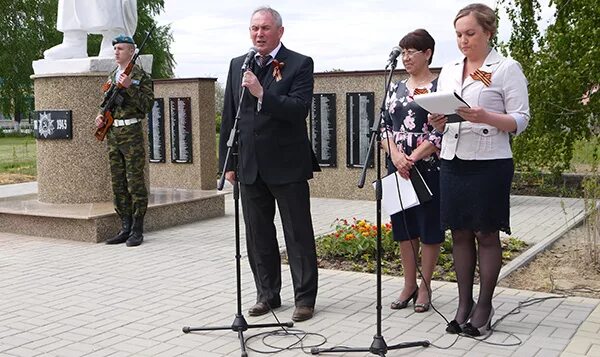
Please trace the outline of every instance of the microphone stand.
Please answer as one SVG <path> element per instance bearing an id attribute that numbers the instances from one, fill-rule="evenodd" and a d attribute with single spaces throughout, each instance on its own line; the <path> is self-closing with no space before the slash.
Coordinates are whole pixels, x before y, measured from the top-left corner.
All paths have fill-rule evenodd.
<path id="1" fill-rule="evenodd" d="M 381 318 L 381 312 L 382 308 L 381 303 L 381 261 L 383 251 L 381 241 L 381 204 L 382 196 L 381 173 L 381 137 L 380 126 L 386 114 L 386 108 L 385 104 L 394 70 L 398 61 L 394 58 L 390 65 L 390 70 L 385 83 L 384 94 L 380 110 L 380 116 L 379 121 L 375 121 L 372 126 L 370 132 L 370 141 L 363 168 L 358 183 L 358 188 L 363 188 L 366 177 L 366 172 L 370 162 L 371 153 L 375 143 L 377 143 L 376 168 L 376 182 L 375 186 L 376 202 L 376 222 L 377 226 L 376 247 L 376 308 L 377 312 L 376 317 L 376 333 L 370 347 L 347 347 L 315 348 L 311 349 L 311 353 L 315 355 L 322 352 L 326 353 L 337 352 L 345 353 L 350 352 L 369 352 L 374 355 L 385 356 L 388 350 L 393 350 L 421 346 L 427 348 L 430 344 L 429 340 L 399 343 L 391 346 L 387 345 L 382 335 Z M 387 72 L 388 65 L 384 68 Z"/>
<path id="2" fill-rule="evenodd" d="M 240 342 L 241 356 L 245 357 L 249 354 L 247 354 L 243 332 L 251 328 L 284 327 L 293 327 L 293 322 L 279 323 L 255 324 L 248 324 L 242 313 L 241 274 L 240 232 L 239 227 L 240 216 L 239 215 L 239 183 L 237 180 L 237 159 L 238 155 L 237 151 L 238 145 L 237 139 L 239 135 L 238 122 L 240 119 L 242 104 L 246 89 L 246 87 L 242 87 L 240 93 L 238 105 L 234 122 L 227 143 L 227 152 L 217 189 L 222 190 L 224 185 L 226 170 L 231 157 L 233 170 L 236 174 L 236 178 L 233 184 L 234 213 L 235 221 L 235 246 L 236 252 L 235 256 L 236 264 L 236 285 L 237 309 L 233 323 L 229 326 L 183 327 L 182 332 L 187 333 L 195 331 L 204 331 L 231 330 L 238 333 L 238 338 Z M 242 68 L 242 76 L 245 69 L 246 68 Z"/>

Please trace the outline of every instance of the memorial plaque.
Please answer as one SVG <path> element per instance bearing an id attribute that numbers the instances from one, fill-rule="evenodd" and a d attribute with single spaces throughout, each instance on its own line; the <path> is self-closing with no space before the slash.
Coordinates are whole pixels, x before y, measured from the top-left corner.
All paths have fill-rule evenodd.
<path id="1" fill-rule="evenodd" d="M 184 97 L 182 98 L 169 98 L 170 111 L 171 141 L 171 163 L 192 163 L 192 135 L 191 112 L 191 97 Z"/>
<path id="2" fill-rule="evenodd" d="M 310 115 L 311 140 L 313 148 L 320 166 L 327 167 L 337 167 L 337 161 L 336 126 L 336 93 L 330 93 L 328 94 L 314 94 L 312 100 L 311 117 Z"/>
<path id="3" fill-rule="evenodd" d="M 374 118 L 374 92 L 366 92 L 362 93 L 346 93 L 347 130 L 347 167 L 363 167 L 365 163 L 366 155 L 368 151 L 370 140 L 370 131 Z M 373 154 L 372 150 L 369 167 L 374 167 Z"/>
<path id="4" fill-rule="evenodd" d="M 164 98 L 156 98 L 151 111 L 148 116 L 149 121 L 148 126 L 149 161 L 152 163 L 165 163 L 165 138 L 164 115 Z"/>
<path id="5" fill-rule="evenodd" d="M 72 112 L 69 110 L 44 110 L 44 111 L 35 111 L 34 128 L 34 136 L 38 139 L 72 139 Z"/>

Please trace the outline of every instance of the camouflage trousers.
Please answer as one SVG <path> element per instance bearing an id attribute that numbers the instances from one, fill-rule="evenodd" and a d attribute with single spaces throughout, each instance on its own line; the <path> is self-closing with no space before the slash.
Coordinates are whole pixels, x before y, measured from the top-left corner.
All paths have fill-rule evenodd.
<path id="1" fill-rule="evenodd" d="M 145 184 L 144 171 L 146 160 L 145 152 L 144 135 L 141 123 L 118 127 L 111 127 L 107 134 L 108 149 L 109 155 L 115 210 L 120 217 L 130 216 L 139 217 L 145 215 L 148 203 L 148 192 Z"/>

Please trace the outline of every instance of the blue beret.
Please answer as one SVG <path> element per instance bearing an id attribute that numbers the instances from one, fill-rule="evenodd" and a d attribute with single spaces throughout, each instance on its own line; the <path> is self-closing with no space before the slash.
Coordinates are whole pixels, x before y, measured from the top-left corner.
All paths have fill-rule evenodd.
<path id="1" fill-rule="evenodd" d="M 113 47 L 115 44 L 122 43 L 127 43 L 135 45 L 135 43 L 133 39 L 129 36 L 128 36 L 121 34 L 113 39 L 112 43 Z"/>

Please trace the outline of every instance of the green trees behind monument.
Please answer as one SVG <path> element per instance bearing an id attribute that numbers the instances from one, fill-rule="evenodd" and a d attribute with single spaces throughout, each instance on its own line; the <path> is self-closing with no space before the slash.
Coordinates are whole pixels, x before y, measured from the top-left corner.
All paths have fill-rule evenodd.
<path id="1" fill-rule="evenodd" d="M 557 173 L 567 170 L 572 159 L 574 146 L 579 140 L 592 138 L 591 142 L 600 135 L 600 45 L 598 41 L 600 37 L 600 4 L 597 0 L 550 0 L 549 4 L 554 10 L 554 16 L 545 32 L 540 30 L 537 23 L 541 18 L 541 13 L 545 11 L 537 0 L 498 0 L 499 5 L 504 6 L 512 24 L 511 39 L 503 45 L 510 55 L 521 63 L 529 83 L 529 93 L 531 112 L 531 119 L 528 129 L 521 135 L 514 138 L 513 147 L 516 163 L 523 169 L 544 169 Z M 600 153 L 600 149 L 595 147 L 595 158 Z"/>
<path id="2" fill-rule="evenodd" d="M 58 5 L 58 0 L 0 0 L 0 112 L 4 115 L 19 119 L 33 110 L 33 81 L 29 78 L 33 74 L 32 61 L 43 59 L 43 51 L 61 42 L 63 34 L 56 29 L 56 21 Z M 157 26 L 144 49 L 144 54 L 153 54 L 152 78 L 169 78 L 173 76 L 174 58 L 170 50 L 170 46 L 173 40 L 172 34 L 169 26 Z M 138 0 L 138 24 L 134 39 L 139 45 L 148 31 L 156 22 L 153 18 L 164 9 L 164 0 Z M 88 35 L 88 55 L 97 56 L 101 40 L 101 35 Z"/>

